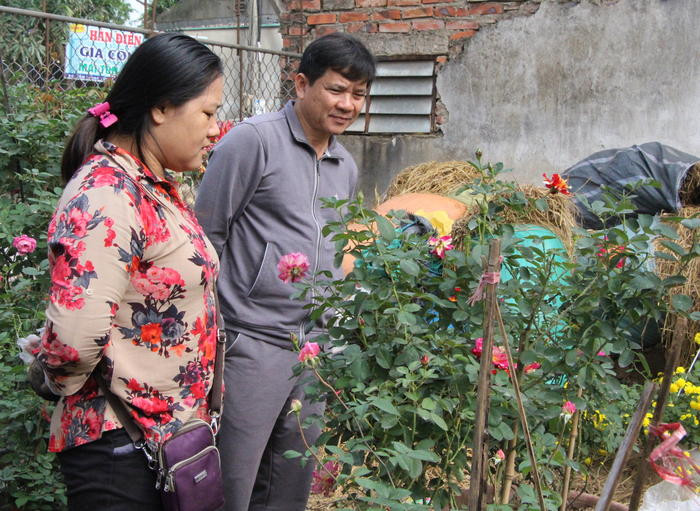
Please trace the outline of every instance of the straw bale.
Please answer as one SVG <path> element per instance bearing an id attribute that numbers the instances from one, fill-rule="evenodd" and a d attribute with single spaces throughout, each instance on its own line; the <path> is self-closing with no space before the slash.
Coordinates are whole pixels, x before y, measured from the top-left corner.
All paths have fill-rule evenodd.
<path id="1" fill-rule="evenodd" d="M 690 167 L 685 176 L 681 185 L 679 192 L 681 203 L 683 207 L 696 206 L 700 206 L 700 163 L 697 163 Z"/>
<path id="2" fill-rule="evenodd" d="M 459 161 L 436 162 L 432 161 L 403 169 L 391 182 L 386 195 L 386 199 L 409 193 L 431 193 L 443 195 L 447 195 L 456 188 L 472 181 L 476 178 L 481 176 L 480 172 L 468 162 Z"/>
<path id="3" fill-rule="evenodd" d="M 528 208 L 524 211 L 509 209 L 503 211 L 504 222 L 510 224 L 528 224 L 540 226 L 551 230 L 562 242 L 571 256 L 573 252 L 574 244 L 573 234 L 576 223 L 576 210 L 571 197 L 561 194 L 552 194 L 548 189 L 540 188 L 530 185 L 521 185 L 517 187 L 530 199 L 535 200 L 542 198 L 547 200 L 548 207 L 546 211 L 541 211 L 533 207 Z M 458 247 L 462 248 L 464 239 L 469 232 L 467 225 L 472 216 L 479 213 L 477 208 L 471 208 L 463 218 L 453 224 L 452 237 Z"/>
<path id="4" fill-rule="evenodd" d="M 700 258 L 695 259 L 683 270 L 680 263 L 663 259 L 656 258 L 656 272 L 659 277 L 664 278 L 676 275 L 686 276 L 686 283 L 671 290 L 671 294 L 684 294 L 690 296 L 694 301 L 693 311 L 700 311 Z M 695 333 L 700 332 L 700 322 L 689 321 L 683 336 L 685 340 L 681 354 L 681 363 L 687 363 L 695 353 L 697 346 L 694 342 Z M 688 250 L 691 246 L 693 231 L 679 225 L 678 229 L 679 239 L 674 241 Z M 674 330 L 674 318 L 667 316 L 663 329 L 663 343 L 669 347 Z M 685 218 L 689 218 L 700 214 L 700 206 L 683 207 L 677 215 Z M 666 248 L 659 244 L 661 240 L 655 240 L 655 251 L 668 252 Z"/>

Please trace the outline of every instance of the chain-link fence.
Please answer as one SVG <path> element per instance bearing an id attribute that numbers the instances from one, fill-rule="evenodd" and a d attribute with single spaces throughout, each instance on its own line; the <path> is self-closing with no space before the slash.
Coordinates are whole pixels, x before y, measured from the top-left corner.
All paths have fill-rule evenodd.
<path id="1" fill-rule="evenodd" d="M 27 84 L 41 89 L 62 90 L 84 87 L 107 87 L 134 49 L 153 32 L 137 28 L 8 7 L 0 6 L 0 78 L 2 87 L 18 84 Z M 293 85 L 288 75 L 288 70 L 298 58 L 298 54 L 203 40 L 201 42 L 211 48 L 223 61 L 225 82 L 223 106 L 218 118 L 237 121 L 256 114 L 278 110 L 293 94 Z"/>

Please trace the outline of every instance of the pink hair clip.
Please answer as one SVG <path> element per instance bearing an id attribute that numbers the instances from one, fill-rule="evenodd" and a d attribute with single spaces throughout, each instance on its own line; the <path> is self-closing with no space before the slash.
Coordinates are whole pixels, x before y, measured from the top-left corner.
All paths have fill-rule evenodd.
<path id="1" fill-rule="evenodd" d="M 118 120 L 117 116 L 109 111 L 110 106 L 108 102 L 103 102 L 96 105 L 88 109 L 88 113 L 93 116 L 99 118 L 99 122 L 105 129 L 113 124 Z"/>

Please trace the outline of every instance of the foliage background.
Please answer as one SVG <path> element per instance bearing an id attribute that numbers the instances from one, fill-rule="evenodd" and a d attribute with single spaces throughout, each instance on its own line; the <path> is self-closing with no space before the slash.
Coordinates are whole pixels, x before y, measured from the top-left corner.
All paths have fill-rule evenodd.
<path id="1" fill-rule="evenodd" d="M 0 432 L 0 509 L 56 510 L 65 507 L 65 497 L 54 455 L 47 452 L 48 419 L 52 407 L 35 395 L 26 382 L 25 367 L 18 357 L 17 338 L 33 333 L 43 322 L 48 285 L 46 233 L 49 220 L 62 189 L 59 168 L 63 145 L 77 119 L 105 95 L 102 89 L 89 87 L 64 91 L 52 89 L 42 90 L 36 87 L 20 84 L 7 87 L 7 101 L 0 102 Z M 22 257 L 12 246 L 13 237 L 25 234 L 37 240 L 37 250 Z"/>

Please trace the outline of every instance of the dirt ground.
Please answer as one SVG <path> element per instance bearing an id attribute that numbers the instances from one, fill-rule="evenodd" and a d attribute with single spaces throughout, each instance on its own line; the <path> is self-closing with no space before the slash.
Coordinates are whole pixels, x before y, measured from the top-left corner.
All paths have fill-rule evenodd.
<path id="1" fill-rule="evenodd" d="M 583 492 L 594 495 L 600 495 L 607 477 L 609 468 L 614 460 L 611 458 L 603 463 L 594 464 L 589 470 L 588 478 L 574 473 L 571 487 L 573 492 Z M 634 485 L 635 473 L 634 468 L 639 460 L 635 457 L 626 464 L 628 468 L 624 471 L 615 491 L 613 501 L 628 506 Z M 334 509 L 333 502 L 342 499 L 342 493 L 337 492 L 333 497 L 325 497 L 321 495 L 311 495 L 307 507 L 307 511 L 329 511 Z M 650 474 L 646 487 L 655 484 L 661 480 L 654 474 Z M 592 507 L 580 507 L 570 506 L 569 509 L 595 509 Z"/>

